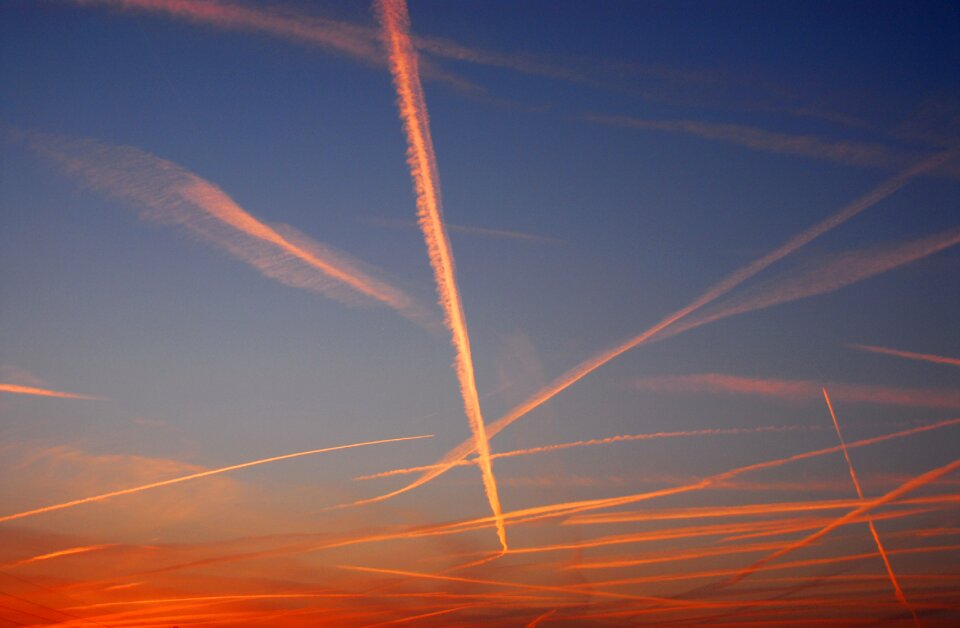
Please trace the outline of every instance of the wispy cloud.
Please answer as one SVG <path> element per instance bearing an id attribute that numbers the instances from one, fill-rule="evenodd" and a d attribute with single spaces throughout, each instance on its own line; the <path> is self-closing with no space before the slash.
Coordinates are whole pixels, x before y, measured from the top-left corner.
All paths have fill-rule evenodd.
<path id="1" fill-rule="evenodd" d="M 316 241 L 286 225 L 270 226 L 253 216 L 218 187 L 178 165 L 133 147 L 109 145 L 91 140 L 75 140 L 34 132 L 18 132 L 13 135 L 23 138 L 28 146 L 57 163 L 69 174 L 95 190 L 146 209 L 140 214 L 144 219 L 181 228 L 254 267 L 265 276 L 290 286 L 322 294 L 349 304 L 359 305 L 372 300 L 392 308 L 409 319 L 428 328 L 434 325 L 431 315 L 408 295 L 372 275 L 361 262 Z"/>

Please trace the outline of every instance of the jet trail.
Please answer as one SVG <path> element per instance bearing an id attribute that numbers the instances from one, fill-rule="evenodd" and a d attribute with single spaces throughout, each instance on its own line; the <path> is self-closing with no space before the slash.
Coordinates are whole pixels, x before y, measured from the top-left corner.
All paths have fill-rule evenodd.
<path id="1" fill-rule="evenodd" d="M 113 547 L 113 545 L 102 545 L 83 546 L 70 548 L 35 556 L 4 565 L 3 568 L 11 568 L 42 561 L 94 551 Z"/>
<path id="2" fill-rule="evenodd" d="M 413 436 L 364 442 L 305 451 L 256 460 L 161 481 L 61 503 L 0 517 L 0 523 L 65 509 L 88 503 L 106 500 L 111 498 L 135 493 L 201 478 L 268 463 L 310 455 L 373 445 L 421 439 L 433 437 L 431 435 Z"/>
<path id="3" fill-rule="evenodd" d="M 960 468 L 960 458 L 952 462 L 915 477 L 882 496 L 864 502 L 862 506 L 833 521 L 816 532 L 785 547 L 759 560 L 739 572 L 724 584 L 729 585 L 737 583 L 768 563 L 793 551 L 809 545 L 838 527 L 842 526 L 880 506 L 895 500 L 905 494 L 932 482 L 947 474 Z"/>
<path id="4" fill-rule="evenodd" d="M 100 397 L 70 393 L 56 391 L 40 388 L 7 383 L 0 383 L 0 392 L 16 394 L 40 396 L 48 397 L 85 400 L 103 400 L 104 398 Z"/>
<path id="5" fill-rule="evenodd" d="M 361 263 L 329 248 L 286 226 L 272 227 L 252 216 L 217 186 L 173 163 L 133 147 L 108 145 L 90 140 L 74 140 L 33 132 L 14 132 L 13 136 L 23 139 L 34 150 L 61 165 L 66 171 L 91 187 L 118 199 L 147 207 L 141 217 L 160 223 L 181 227 L 256 268 L 262 274 L 290 286 L 323 294 L 349 304 L 361 302 L 363 298 L 373 299 L 392 308 L 412 321 L 427 327 L 431 325 L 430 315 L 416 304 L 412 298 L 361 269 Z"/>
<path id="6" fill-rule="evenodd" d="M 495 478 L 493 472 L 487 433 L 479 402 L 467 325 L 456 281 L 453 255 L 443 223 L 438 174 L 425 100 L 419 75 L 417 54 L 411 42 L 409 32 L 409 18 L 405 0 L 379 0 L 376 5 L 398 98 L 398 105 L 408 143 L 408 162 L 415 187 L 419 224 L 424 236 L 430 262 L 434 272 L 439 301 L 445 313 L 445 321 L 452 335 L 452 342 L 456 350 L 456 371 L 466 414 L 473 434 L 472 447 L 478 453 L 485 491 L 494 516 L 497 533 L 502 549 L 507 550 L 507 540 Z"/>
<path id="7" fill-rule="evenodd" d="M 847 346 L 855 349 L 904 358 L 954 366 L 960 366 L 960 359 L 930 354 L 918 353 L 876 346 L 852 344 Z"/>
<path id="8" fill-rule="evenodd" d="M 897 599 L 911 614 L 916 626 L 921 626 L 920 622 L 915 611 L 908 601 L 899 584 L 883 545 L 880 539 L 871 514 L 865 513 L 866 519 L 879 553 L 882 558 Z M 860 502 L 865 502 L 863 493 L 838 423 L 834 408 L 826 388 L 822 388 L 822 392 L 831 416 L 838 438 L 843 449 L 843 453 L 855 488 Z"/>
<path id="9" fill-rule="evenodd" d="M 685 317 L 719 298 L 758 273 L 824 234 L 837 227 L 906 186 L 912 179 L 935 169 L 957 156 L 960 148 L 952 148 L 930 157 L 888 179 L 872 190 L 850 203 L 834 214 L 791 238 L 784 244 L 721 280 L 692 302 L 625 343 L 596 355 L 569 370 L 486 428 L 490 438 L 589 374 L 624 353 L 650 340 Z M 439 461 L 437 468 L 425 472 L 420 478 L 401 488 L 389 493 L 350 504 L 359 505 L 386 500 L 425 484 L 444 473 L 477 449 L 471 441 L 465 441 L 452 450 Z"/>
<path id="10" fill-rule="evenodd" d="M 735 435 L 774 432 L 780 432 L 810 429 L 810 426 L 765 426 L 754 428 L 717 428 L 687 431 L 659 432 L 654 433 L 621 435 L 599 439 L 583 440 L 490 454 L 492 459 L 497 459 L 552 452 L 571 448 L 666 438 L 724 435 Z M 420 472 L 438 468 L 441 465 L 427 465 L 386 471 L 379 473 L 356 477 L 355 480 L 368 480 Z M 469 466 L 477 463 L 476 458 L 460 460 L 452 466 Z"/>

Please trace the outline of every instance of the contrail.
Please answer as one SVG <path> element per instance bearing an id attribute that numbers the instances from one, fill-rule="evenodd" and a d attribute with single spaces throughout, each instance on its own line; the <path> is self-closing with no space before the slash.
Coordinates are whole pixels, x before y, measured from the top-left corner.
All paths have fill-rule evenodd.
<path id="1" fill-rule="evenodd" d="M 290 227 L 280 226 L 272 227 L 252 216 L 217 186 L 173 163 L 133 147 L 109 145 L 91 140 L 74 140 L 33 132 L 12 131 L 12 135 L 25 140 L 29 147 L 62 166 L 66 171 L 91 187 L 118 199 L 146 207 L 143 218 L 165 224 L 181 227 L 256 268 L 262 274 L 290 286 L 323 294 L 350 304 L 370 298 L 392 308 L 414 322 L 430 327 L 429 315 L 411 297 L 375 278 L 360 268 L 361 263 L 314 241 Z"/>
<path id="2" fill-rule="evenodd" d="M 716 123 L 693 120 L 660 120 L 621 116 L 588 115 L 581 118 L 588 122 L 627 128 L 688 135 L 704 139 L 742 146 L 757 151 L 785 155 L 793 155 L 849 165 L 885 169 L 899 169 L 910 163 L 911 156 L 880 143 L 851 140 L 832 140 L 810 135 L 800 135 L 775 132 L 752 126 L 728 123 Z M 957 176 L 960 172 L 950 169 L 949 176 Z"/>
<path id="3" fill-rule="evenodd" d="M 888 557 L 877 531 L 872 517 L 869 513 L 865 513 L 870 531 L 874 539 L 879 553 L 882 558 L 897 599 L 911 614 L 916 626 L 921 626 L 920 622 L 915 611 L 908 601 L 899 584 Z M 848 466 L 849 472 L 860 502 L 865 502 L 863 493 L 838 423 L 834 408 L 826 388 L 822 388 L 822 392 L 828 408 Z"/>
<path id="4" fill-rule="evenodd" d="M 445 221 L 446 231 L 493 238 L 521 240 L 535 242 L 557 244 L 564 241 L 553 237 L 510 230 L 453 224 Z M 369 224 L 381 227 L 418 228 L 418 223 L 380 218 L 373 218 L 365 221 Z"/>
<path id="5" fill-rule="evenodd" d="M 372 445 L 414 440 L 433 437 L 430 435 L 418 435 L 420 436 L 402 437 L 350 444 L 299 452 L 256 460 L 161 481 L 79 499 L 0 517 L 0 522 L 5 522 L 69 508 L 84 504 L 106 500 L 112 498 L 215 475 L 258 465 L 305 456 Z"/>
<path id="6" fill-rule="evenodd" d="M 114 545 L 92 545 L 90 546 L 83 546 L 70 548 L 35 556 L 4 565 L 0 566 L 3 568 L 11 568 L 42 561 L 68 556 L 100 550 L 112 547 Z"/>
<path id="7" fill-rule="evenodd" d="M 7 383 L 0 383 L 0 392 L 16 394 L 40 396 L 48 397 L 85 400 L 103 400 L 106 398 L 57 391 L 40 388 Z"/>
<path id="8" fill-rule="evenodd" d="M 833 454 L 842 451 L 839 445 L 753 464 L 728 470 L 688 484 L 623 496 L 537 506 L 506 513 L 504 517 L 518 523 L 525 523 L 592 510 L 615 507 L 718 486 L 732 478 L 749 472 L 782 466 L 792 462 Z M 492 523 L 490 516 L 393 532 L 351 537 L 321 544 L 309 543 L 298 543 L 265 550 L 213 557 L 140 573 L 153 574 L 224 563 L 265 558 L 296 553 L 307 553 L 368 543 L 451 535 L 484 529 Z M 848 443 L 848 448 L 862 447 L 931 431 L 960 424 L 960 417 Z"/>
<path id="9" fill-rule="evenodd" d="M 785 547 L 759 560 L 739 572 L 724 584 L 729 585 L 735 584 L 751 574 L 764 565 L 784 555 L 808 545 L 823 537 L 831 531 L 869 512 L 875 508 L 894 500 L 907 493 L 930 483 L 951 472 L 960 468 L 960 458 L 952 462 L 927 472 L 908 481 L 882 496 L 866 501 L 859 507 L 836 519 L 816 532 Z"/>
<path id="10" fill-rule="evenodd" d="M 698 507 L 653 511 L 648 510 L 627 512 L 604 513 L 577 516 L 564 521 L 562 525 L 587 525 L 670 520 L 684 520 L 704 518 L 737 517 L 826 510 L 843 510 L 861 505 L 859 501 L 846 499 L 751 504 L 732 506 Z M 960 495 L 947 494 L 898 501 L 898 505 L 923 505 L 960 502 Z"/>
<path id="11" fill-rule="evenodd" d="M 456 350 L 456 371 L 467 416 L 473 436 L 473 447 L 478 453 L 485 491 L 494 517 L 498 536 L 503 550 L 507 550 L 507 540 L 497 488 L 491 462 L 488 438 L 477 392 L 467 325 L 456 282 L 453 256 L 443 222 L 439 186 L 439 178 L 424 95 L 420 81 L 417 55 L 409 37 L 409 18 L 405 0 L 378 0 L 376 5 L 398 98 L 398 105 L 408 143 L 408 161 L 416 192 L 419 224 L 422 230 L 436 281 L 439 301 L 445 313 L 445 321 L 452 335 L 452 342 Z"/>
<path id="12" fill-rule="evenodd" d="M 694 301 L 623 344 L 603 352 L 572 368 L 487 427 L 487 434 L 492 437 L 526 414 L 543 404 L 573 384 L 620 355 L 648 341 L 693 312 L 714 301 L 753 276 L 827 232 L 835 228 L 901 189 L 917 176 L 927 173 L 952 159 L 960 152 L 960 148 L 953 148 L 934 155 L 888 179 L 875 188 L 824 220 L 798 234 L 776 249 L 736 271 L 710 288 Z M 386 500 L 420 486 L 443 474 L 458 462 L 477 450 L 472 441 L 465 441 L 451 451 L 438 462 L 438 467 L 424 473 L 420 478 L 401 488 L 386 494 L 347 505 L 359 505 Z"/>
<path id="13" fill-rule="evenodd" d="M 868 345 L 851 344 L 846 346 L 855 349 L 904 358 L 954 366 L 960 366 L 960 359 L 930 354 L 918 353 L 876 346 Z"/>
<path id="14" fill-rule="evenodd" d="M 797 426 L 764 426 L 753 428 L 717 428 L 698 430 L 619 435 L 605 438 L 584 440 L 495 453 L 491 453 L 491 459 L 498 459 L 544 453 L 579 447 L 602 445 L 624 442 L 672 438 L 720 435 L 734 435 L 816 429 L 811 426 L 795 425 Z M 420 472 L 438 468 L 441 465 L 427 465 L 393 470 L 356 477 L 355 480 L 368 480 Z M 469 466 L 477 463 L 477 459 L 462 459 L 452 466 Z"/>
<path id="15" fill-rule="evenodd" d="M 772 279 L 757 286 L 743 295 L 668 330 L 658 335 L 656 340 L 662 340 L 700 326 L 735 315 L 759 310 L 805 298 L 835 291 L 852 284 L 894 269 L 960 244 L 960 229 L 951 229 L 931 236 L 910 241 L 890 247 L 846 252 L 822 262 L 810 265 L 786 277 Z"/>
<path id="16" fill-rule="evenodd" d="M 633 385 L 640 389 L 661 392 L 684 393 L 701 392 L 756 395 L 784 399 L 809 399 L 823 396 L 821 383 L 808 380 L 761 379 L 714 373 L 636 379 Z M 835 397 L 850 402 L 953 409 L 960 408 L 960 392 L 941 389 L 904 388 L 833 383 L 828 385 L 834 392 Z"/>
<path id="17" fill-rule="evenodd" d="M 526 625 L 526 628 L 534 628 L 545 622 L 549 618 L 556 613 L 558 609 L 552 609 L 538 616 Z"/>

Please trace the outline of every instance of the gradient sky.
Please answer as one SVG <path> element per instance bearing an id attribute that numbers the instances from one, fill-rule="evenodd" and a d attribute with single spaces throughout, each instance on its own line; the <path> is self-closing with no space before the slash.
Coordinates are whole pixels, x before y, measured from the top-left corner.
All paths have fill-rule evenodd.
<path id="1" fill-rule="evenodd" d="M 354 481 L 356 476 L 433 463 L 471 436 L 417 213 L 395 89 L 374 10 L 364 2 L 197 0 L 11 0 L 0 12 L 0 625 L 367 625 L 411 619 L 411 625 L 666 625 L 671 621 L 732 626 L 819 620 L 914 625 L 879 558 L 758 573 L 733 586 L 699 572 L 742 569 L 855 508 L 763 516 L 786 526 L 805 516 L 816 526 L 748 539 L 715 536 L 506 555 L 479 566 L 449 569 L 495 553 L 499 543 L 489 522 L 466 533 L 307 552 L 281 549 L 486 517 L 491 513 L 477 467 L 457 468 L 422 487 L 376 504 L 327 510 L 400 488 L 417 475 Z M 827 387 L 847 443 L 960 417 L 960 80 L 960 6 L 951 2 L 824 3 L 467 1 L 412 0 L 409 7 L 459 290 L 469 327 L 479 400 L 488 425 L 577 365 L 642 333 L 742 268 L 867 195 L 861 210 L 659 335 L 599 367 L 489 440 L 495 453 L 621 435 L 695 431 L 687 436 L 617 442 L 493 460 L 504 512 L 680 486 L 742 466 L 839 445 L 820 387 Z M 729 523 L 751 529 L 756 517 L 577 525 L 570 517 L 766 503 L 858 499 L 842 452 L 836 451 L 703 490 L 507 527 L 511 550 L 580 543 L 611 535 Z M 894 502 L 871 511 L 909 604 L 924 626 L 960 622 L 956 498 L 928 505 Z M 957 459 L 960 426 L 951 425 L 849 451 L 867 500 Z M 319 454 L 10 521 L 2 517 L 82 498 L 287 453 L 417 435 L 434 437 Z M 771 564 L 878 551 L 866 523 L 861 520 Z M 176 191 L 185 180 L 224 207 L 242 208 L 262 231 L 296 244 L 299 257 L 240 231 Z M 768 550 L 612 569 L 561 569 L 574 564 L 694 552 L 761 542 Z M 363 594 L 362 600 L 290 599 L 202 604 L 145 600 L 306 592 Z M 329 281 L 302 256 L 307 249 L 369 281 L 374 297 Z M 167 565 L 260 550 L 275 551 L 267 557 L 149 574 Z M 954 471 L 898 499 L 959 495 Z M 669 611 L 628 596 L 660 596 L 705 605 Z M 613 580 L 685 573 L 691 579 L 609 584 Z M 66 556 L 23 561 L 72 548 L 92 548 Z M 346 570 L 345 566 L 395 570 L 392 574 Z M 474 581 L 428 580 L 408 572 Z"/>

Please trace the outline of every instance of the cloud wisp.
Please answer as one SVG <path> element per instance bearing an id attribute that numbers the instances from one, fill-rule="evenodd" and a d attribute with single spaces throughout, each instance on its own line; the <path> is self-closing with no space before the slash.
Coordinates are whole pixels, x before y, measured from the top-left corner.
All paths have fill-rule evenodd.
<path id="1" fill-rule="evenodd" d="M 415 188 L 419 224 L 424 236 L 430 262 L 434 272 L 439 301 L 445 313 L 445 322 L 449 329 L 456 354 L 455 368 L 467 416 L 473 436 L 472 443 L 478 454 L 484 487 L 493 515 L 502 550 L 507 550 L 507 541 L 496 482 L 493 472 L 487 434 L 476 386 L 469 334 L 456 280 L 453 256 L 443 221 L 438 173 L 425 99 L 419 75 L 417 55 L 409 37 L 409 17 L 404 0 L 383 0 L 376 3 L 377 16 L 383 26 L 383 36 L 397 93 L 398 105 L 408 144 L 408 161 Z"/>
<path id="2" fill-rule="evenodd" d="M 362 269 L 360 262 L 315 241 L 288 226 L 271 226 L 254 217 L 218 187 L 178 165 L 133 147 L 109 145 L 91 140 L 74 140 L 33 132 L 16 133 L 34 150 L 56 162 L 69 174 L 91 188 L 115 198 L 145 208 L 141 215 L 144 219 L 181 228 L 252 266 L 265 276 L 290 286 L 318 293 L 351 305 L 374 301 L 393 309 L 410 320 L 430 329 L 434 324 L 431 315 L 409 296 Z"/>

